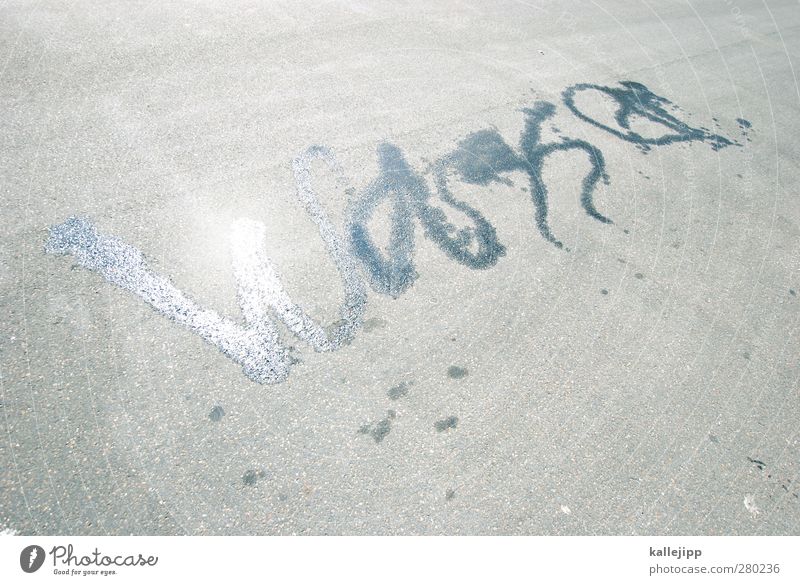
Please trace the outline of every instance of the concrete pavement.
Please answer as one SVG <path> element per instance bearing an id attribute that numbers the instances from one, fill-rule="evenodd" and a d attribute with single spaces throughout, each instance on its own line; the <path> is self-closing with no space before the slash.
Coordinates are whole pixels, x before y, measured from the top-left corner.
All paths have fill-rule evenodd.
<path id="1" fill-rule="evenodd" d="M 632 2 L 605 0 L 565 6 L 556 2 L 409 2 L 5 3 L 0 10 L 0 187 L 0 530 L 44 534 L 796 534 L 800 525 L 800 391 L 798 385 L 800 207 L 798 203 L 800 8 L 792 1 Z"/>

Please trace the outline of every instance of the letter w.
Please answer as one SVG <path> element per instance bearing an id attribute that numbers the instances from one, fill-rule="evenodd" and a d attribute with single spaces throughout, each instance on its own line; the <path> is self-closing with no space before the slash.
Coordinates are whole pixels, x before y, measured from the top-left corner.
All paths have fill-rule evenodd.
<path id="1" fill-rule="evenodd" d="M 281 343 L 274 317 L 278 318 L 298 337 L 308 343 L 317 351 L 332 351 L 350 341 L 361 324 L 366 304 L 366 290 L 354 261 L 311 187 L 310 163 L 317 158 L 324 160 L 342 182 L 343 174 L 332 152 L 325 147 L 313 146 L 292 161 L 298 198 L 317 227 L 326 247 L 343 280 L 344 299 L 339 311 L 340 320 L 327 329 L 314 322 L 287 294 L 274 267 L 264 252 L 266 228 L 263 223 L 242 219 L 233 222 L 231 237 L 232 254 L 239 302 L 247 325 L 242 326 L 200 306 L 163 277 L 150 271 L 141 251 L 117 238 L 99 233 L 93 223 L 87 218 L 71 217 L 61 224 L 52 227 L 44 251 L 54 254 L 73 256 L 79 265 L 100 274 L 109 282 L 135 294 L 160 313 L 185 327 L 216 347 L 241 366 L 248 377 L 256 382 L 272 384 L 284 381 L 288 376 L 292 361 L 288 351 Z"/>

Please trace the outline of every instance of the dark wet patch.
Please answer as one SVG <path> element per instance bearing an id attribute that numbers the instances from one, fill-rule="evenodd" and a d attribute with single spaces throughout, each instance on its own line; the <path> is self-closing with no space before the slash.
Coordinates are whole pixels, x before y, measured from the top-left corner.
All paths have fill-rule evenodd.
<path id="1" fill-rule="evenodd" d="M 743 354 L 742 355 L 745 360 L 750 360 L 751 358 L 751 356 L 749 352 L 743 352 Z"/>
<path id="2" fill-rule="evenodd" d="M 742 135 L 748 143 L 752 141 L 749 135 L 749 132 L 752 127 L 751 123 L 747 120 L 740 118 L 735 119 L 739 125 L 740 130 Z"/>
<path id="3" fill-rule="evenodd" d="M 407 395 L 409 391 L 409 383 L 405 382 L 401 382 L 401 383 L 389 389 L 387 392 L 388 397 L 392 400 L 397 400 Z"/>
<path id="4" fill-rule="evenodd" d="M 762 461 L 749 457 L 747 457 L 747 460 L 752 463 L 756 465 L 760 470 L 764 470 L 766 466 L 766 464 Z"/>
<path id="5" fill-rule="evenodd" d="M 606 289 L 601 289 L 601 291 L 600 291 L 602 295 L 608 295 L 609 293 L 610 292 Z"/>
<path id="6" fill-rule="evenodd" d="M 212 408 L 209 414 L 209 419 L 213 422 L 219 422 L 225 414 L 224 410 L 221 406 L 217 405 Z"/>
<path id="7" fill-rule="evenodd" d="M 641 273 L 635 273 L 634 277 L 637 279 L 642 280 L 644 279 L 644 275 Z"/>
<path id="8" fill-rule="evenodd" d="M 624 264 L 626 264 L 627 263 L 625 259 L 621 258 L 617 258 L 618 262 Z"/>
<path id="9" fill-rule="evenodd" d="M 708 437 L 711 442 L 717 444 L 719 443 L 719 441 L 718 437 L 713 434 L 709 434 L 709 436 Z"/>
<path id="10" fill-rule="evenodd" d="M 242 478 L 243 484 L 247 486 L 251 486 L 255 485 L 258 480 L 266 477 L 266 472 L 262 470 L 258 470 L 250 469 L 245 472 Z"/>
<path id="11" fill-rule="evenodd" d="M 362 425 L 359 430 L 359 433 L 371 436 L 376 443 L 381 443 L 391 430 L 391 421 L 397 416 L 394 410 L 388 410 L 386 418 L 382 419 L 376 423 Z"/>
<path id="12" fill-rule="evenodd" d="M 448 162 L 463 182 L 485 186 L 493 182 L 502 182 L 499 173 L 509 172 L 519 169 L 519 160 L 513 149 L 509 146 L 498 132 L 494 130 L 480 130 L 469 135 L 458 143 L 457 148 L 448 158 Z"/>
<path id="13" fill-rule="evenodd" d="M 376 442 L 377 443 L 381 442 L 388 434 L 391 429 L 390 418 L 379 421 L 373 430 L 371 434 Z"/>
<path id="14" fill-rule="evenodd" d="M 792 296 L 796 296 L 797 293 L 796 292 L 794 289 L 789 289 L 789 294 Z"/>
<path id="15" fill-rule="evenodd" d="M 458 422 L 458 418 L 454 416 L 450 416 L 437 422 L 436 421 L 434 425 L 437 432 L 443 432 L 447 430 L 456 428 Z"/>
<path id="16" fill-rule="evenodd" d="M 448 368 L 447 373 L 448 377 L 455 379 L 461 379 L 467 376 L 469 372 L 466 368 L 454 365 L 452 365 Z"/>
<path id="17" fill-rule="evenodd" d="M 453 499 L 455 499 L 454 498 L 456 494 L 455 490 L 451 489 L 447 489 L 445 495 L 445 499 L 449 501 Z"/>
<path id="18" fill-rule="evenodd" d="M 625 234 L 629 234 L 631 232 L 627 229 L 623 229 L 623 233 Z"/>

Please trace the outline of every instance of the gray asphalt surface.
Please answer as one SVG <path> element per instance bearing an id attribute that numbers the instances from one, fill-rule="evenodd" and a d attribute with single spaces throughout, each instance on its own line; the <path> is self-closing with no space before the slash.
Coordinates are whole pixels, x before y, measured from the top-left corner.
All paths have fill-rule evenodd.
<path id="1" fill-rule="evenodd" d="M 800 8 L 796 1 L 601 1 L 563 5 L 557 2 L 5 2 L 0 9 L 0 430 L 0 531 L 39 534 L 796 534 L 800 529 L 799 251 L 800 61 Z"/>

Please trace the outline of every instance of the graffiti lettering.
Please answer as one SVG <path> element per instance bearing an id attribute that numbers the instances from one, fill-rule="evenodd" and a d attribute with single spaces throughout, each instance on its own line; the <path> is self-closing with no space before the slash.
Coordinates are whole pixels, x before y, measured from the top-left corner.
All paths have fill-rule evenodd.
<path id="1" fill-rule="evenodd" d="M 543 239 L 561 249 L 563 245 L 550 230 L 548 219 L 548 190 L 542 175 L 545 162 L 555 152 L 573 151 L 585 154 L 591 168 L 582 180 L 580 202 L 588 217 L 608 225 L 613 222 L 595 208 L 594 197 L 598 184 L 610 182 L 602 152 L 587 141 L 565 137 L 555 142 L 541 144 L 541 125 L 556 113 L 553 103 L 539 102 L 524 110 L 525 123 L 516 152 L 496 130 L 480 130 L 461 140 L 454 151 L 438 159 L 430 168 L 438 201 L 464 214 L 473 225 L 458 229 L 436 203 L 425 179 L 411 168 L 398 147 L 386 142 L 377 147 L 379 174 L 358 195 L 351 195 L 347 205 L 346 236 L 342 237 L 326 213 L 312 187 L 310 165 L 316 158 L 324 161 L 340 183 L 346 184 L 344 173 L 330 149 L 314 145 L 292 161 L 298 200 L 316 225 L 325 246 L 342 279 L 344 294 L 337 321 L 326 327 L 315 322 L 289 296 L 265 250 L 266 225 L 243 218 L 232 224 L 230 241 L 239 303 L 246 325 L 240 325 L 201 306 L 147 266 L 143 252 L 117 238 L 101 234 L 90 219 L 74 217 L 50 228 L 45 252 L 72 256 L 81 266 L 101 275 L 107 281 L 136 295 L 160 313 L 201 337 L 242 367 L 245 374 L 256 383 L 280 383 L 288 377 L 293 360 L 287 348 L 281 343 L 276 320 L 318 352 L 334 351 L 350 341 L 361 326 L 368 294 L 358 264 L 375 292 L 397 298 L 413 284 L 418 274 L 414 263 L 415 221 L 421 222 L 424 234 L 452 259 L 472 269 L 486 269 L 496 264 L 506 251 L 490 222 L 475 208 L 455 198 L 449 187 L 449 177 L 454 174 L 464 184 L 482 186 L 504 181 L 501 175 L 519 170 L 528 176 L 536 226 Z M 563 92 L 564 105 L 579 118 L 643 149 L 679 142 L 704 141 L 716 150 L 740 144 L 701 128 L 693 128 L 666 110 L 676 108 L 641 84 L 625 80 L 618 88 L 587 84 L 574 85 Z M 619 104 L 614 117 L 619 129 L 610 127 L 584 114 L 575 103 L 576 94 L 590 90 L 602 92 Z M 386 199 L 391 205 L 390 239 L 386 256 L 376 245 L 367 226 L 379 204 Z M 631 118 L 640 117 L 669 129 L 670 134 L 648 139 L 630 129 Z M 744 133 L 751 127 L 748 121 L 736 119 Z"/>

